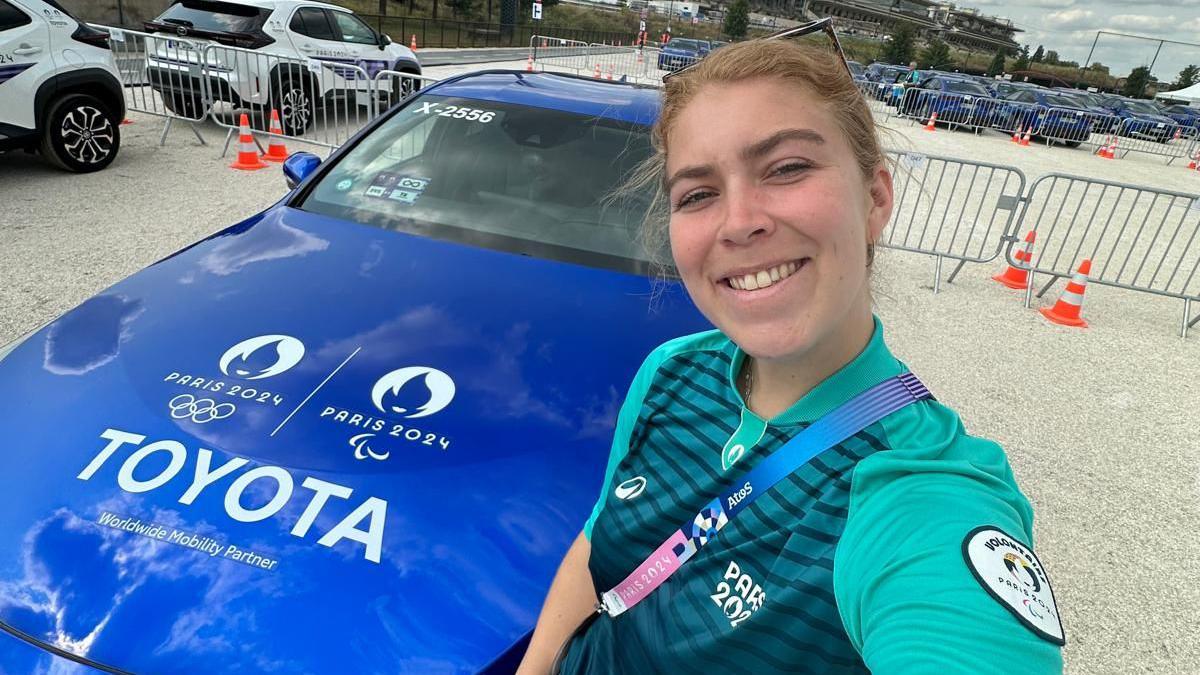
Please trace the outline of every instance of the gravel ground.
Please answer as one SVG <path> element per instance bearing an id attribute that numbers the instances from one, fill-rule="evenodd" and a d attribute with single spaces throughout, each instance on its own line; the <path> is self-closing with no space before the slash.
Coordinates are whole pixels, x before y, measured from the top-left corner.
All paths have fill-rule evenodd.
<path id="1" fill-rule="evenodd" d="M 886 250 L 879 256 L 877 308 L 889 330 L 889 343 L 940 398 L 959 411 L 970 432 L 999 440 L 1007 449 L 1017 478 L 1037 512 L 1036 548 L 1054 581 L 1068 636 L 1065 656 L 1069 673 L 1195 673 L 1200 662 L 1200 588 L 1196 583 L 1200 521 L 1200 447 L 1186 421 L 1200 400 L 1200 329 L 1185 341 L 1177 336 L 1181 302 L 1093 285 L 1088 290 L 1084 316 L 1092 323 L 1087 331 L 1056 327 L 1022 306 L 1022 295 L 988 280 L 1003 264 L 967 265 L 955 282 L 932 294 L 933 258 Z M 10 153 L 0 157 L 0 344 L 34 329 L 118 280 L 193 241 L 259 211 L 282 196 L 286 189 L 279 168 L 249 173 L 230 171 L 218 157 L 224 132 L 209 124 L 201 130 L 210 145 L 201 147 L 185 127 L 174 128 L 165 147 L 158 147 L 160 119 L 133 114 L 134 124 L 123 127 L 123 150 L 112 167 L 98 174 L 75 176 L 58 172 L 36 158 Z M 1029 180 L 1056 171 L 1193 193 L 1200 187 L 1200 174 L 1144 156 L 1108 162 L 1076 149 L 1015 146 L 999 133 L 925 132 L 904 120 L 888 120 L 890 147 L 1017 166 Z M 476 67 L 440 67 L 430 75 L 442 77 Z M 1039 303 L 1052 304 L 1057 288 Z"/>

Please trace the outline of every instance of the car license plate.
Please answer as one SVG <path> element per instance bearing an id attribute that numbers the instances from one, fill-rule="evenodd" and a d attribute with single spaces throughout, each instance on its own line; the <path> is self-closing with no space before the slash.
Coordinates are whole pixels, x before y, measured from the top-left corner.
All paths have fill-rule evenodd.
<path id="1" fill-rule="evenodd" d="M 1165 125 L 1165 123 L 1157 123 L 1156 126 L 1158 128 L 1163 128 Z"/>
<path id="2" fill-rule="evenodd" d="M 172 40 L 167 40 L 167 48 L 175 50 L 191 50 L 191 46 L 189 43 Z"/>
<path id="3" fill-rule="evenodd" d="M 1063 122 L 1068 123 L 1076 123 L 1079 121 L 1077 117 L 1073 116 L 1064 116 L 1062 119 Z"/>

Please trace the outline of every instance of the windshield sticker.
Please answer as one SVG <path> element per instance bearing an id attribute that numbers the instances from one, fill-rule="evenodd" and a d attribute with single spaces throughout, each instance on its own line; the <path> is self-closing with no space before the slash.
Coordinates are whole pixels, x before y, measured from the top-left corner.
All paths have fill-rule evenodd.
<path id="1" fill-rule="evenodd" d="M 425 178 L 405 177 L 400 178 L 395 186 L 388 195 L 388 199 L 403 203 L 412 204 L 419 198 L 429 183 L 429 179 Z"/>
<path id="2" fill-rule="evenodd" d="M 387 196 L 400 180 L 401 176 L 394 173 L 385 171 L 379 173 L 372 179 L 371 183 L 364 193 L 368 197 L 373 197 L 382 198 Z"/>
<path id="3" fill-rule="evenodd" d="M 347 178 L 340 181 L 336 184 L 336 189 L 340 192 L 344 192 L 348 190 L 352 187 L 353 183 L 351 179 Z"/>
<path id="4" fill-rule="evenodd" d="M 456 119 L 464 119 L 468 121 L 477 121 L 481 123 L 491 122 L 496 116 L 497 112 L 452 105 L 445 105 L 431 101 L 422 103 L 416 112 L 427 115 L 434 115 Z"/>

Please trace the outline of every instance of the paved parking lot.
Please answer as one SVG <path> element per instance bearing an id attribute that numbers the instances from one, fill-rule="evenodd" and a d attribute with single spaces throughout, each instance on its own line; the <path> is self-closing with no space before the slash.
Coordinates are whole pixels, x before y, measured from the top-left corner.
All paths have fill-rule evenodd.
<path id="1" fill-rule="evenodd" d="M 1051 576 L 1067 630 L 1066 667 L 1070 673 L 1195 673 L 1200 662 L 1200 587 L 1194 582 L 1200 556 L 1200 451 L 1190 419 L 1200 402 L 1200 329 L 1185 341 L 1177 337 L 1179 302 L 1092 285 L 1083 309 L 1092 326 L 1084 331 L 1055 327 L 1021 305 L 1021 295 L 989 280 L 1003 265 L 967 265 L 954 284 L 932 294 L 933 259 L 889 250 L 879 255 L 876 302 L 893 348 L 941 399 L 959 411 L 969 431 L 1003 443 L 1020 484 L 1033 503 L 1037 514 L 1036 548 Z M 218 156 L 225 132 L 210 124 L 201 128 L 210 145 L 201 147 L 185 127 L 173 129 L 165 146 L 159 148 L 160 119 L 133 114 L 134 124 L 123 127 L 123 151 L 108 171 L 74 177 L 21 154 L 0 155 L 0 344 L 26 333 L 127 275 L 192 242 L 255 213 L 284 195 L 286 188 L 279 168 L 249 173 L 230 171 Z M 1018 147 L 998 133 L 926 132 L 904 120 L 887 120 L 889 147 L 1015 165 L 1030 179 L 1055 171 L 1200 193 L 1200 174 L 1155 158 L 1131 156 L 1118 162 L 1102 160 L 1081 149 Z M 430 73 L 437 77 L 479 66 L 448 66 Z M 1052 304 L 1057 288 L 1041 301 Z M 1006 665 L 1020 670 L 1019 658 Z"/>

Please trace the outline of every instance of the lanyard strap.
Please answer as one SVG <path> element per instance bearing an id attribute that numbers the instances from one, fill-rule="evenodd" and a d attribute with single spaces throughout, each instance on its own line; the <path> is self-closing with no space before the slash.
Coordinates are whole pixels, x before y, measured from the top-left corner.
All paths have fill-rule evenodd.
<path id="1" fill-rule="evenodd" d="M 643 600 L 711 540 L 729 521 L 777 483 L 825 450 L 843 441 L 884 417 L 912 403 L 933 396 L 913 373 L 904 373 L 888 379 L 853 398 L 804 429 L 725 490 L 722 495 L 708 504 L 689 522 L 676 531 L 622 582 L 602 595 L 597 610 L 615 618 Z"/>

